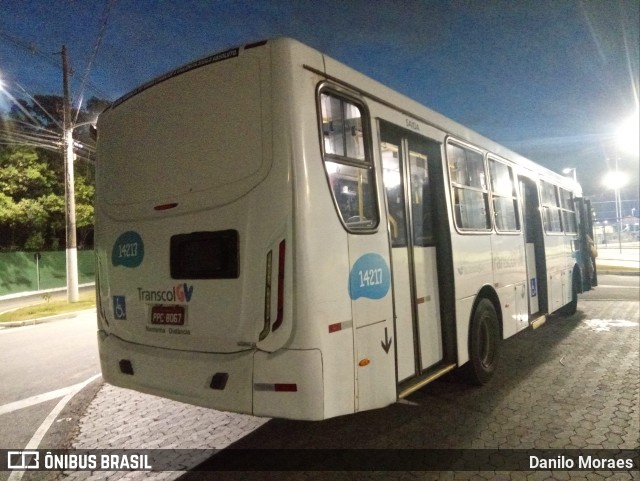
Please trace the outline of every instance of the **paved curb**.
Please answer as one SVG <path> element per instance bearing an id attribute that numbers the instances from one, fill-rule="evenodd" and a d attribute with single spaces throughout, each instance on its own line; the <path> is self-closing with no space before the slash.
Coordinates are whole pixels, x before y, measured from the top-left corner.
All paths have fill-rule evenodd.
<path id="1" fill-rule="evenodd" d="M 94 308 L 86 309 L 75 311 L 71 311 L 64 313 L 46 317 L 20 321 L 4 322 L 0 323 L 0 328 L 5 327 L 9 328 L 16 327 L 22 327 L 24 326 L 41 324 L 66 319 L 77 316 L 83 313 L 96 310 L 95 306 Z"/>
<path id="2" fill-rule="evenodd" d="M 55 293 L 64 292 L 67 290 L 67 287 L 61 287 L 57 288 L 45 289 L 37 291 L 28 291 L 16 293 L 7 294 L 0 296 L 0 301 L 10 300 L 28 297 L 34 297 L 41 296 L 47 294 L 51 294 Z M 96 286 L 94 281 L 90 283 L 85 283 L 78 286 L 79 289 L 83 289 Z"/>
<path id="3" fill-rule="evenodd" d="M 613 275 L 634 276 L 640 276 L 640 269 L 631 267 L 627 268 L 605 267 L 601 267 L 603 268 L 598 268 L 597 275 Z"/>

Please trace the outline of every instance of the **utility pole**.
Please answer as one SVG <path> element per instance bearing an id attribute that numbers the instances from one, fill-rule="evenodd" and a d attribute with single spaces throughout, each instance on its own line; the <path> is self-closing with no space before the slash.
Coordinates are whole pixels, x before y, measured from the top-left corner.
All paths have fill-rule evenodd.
<path id="1" fill-rule="evenodd" d="M 70 303 L 79 302 L 76 228 L 74 172 L 74 164 L 73 133 L 69 91 L 69 69 L 66 46 L 62 46 L 63 79 L 63 136 L 65 171 L 65 203 L 66 225 L 66 262 L 67 284 L 67 298 Z"/>

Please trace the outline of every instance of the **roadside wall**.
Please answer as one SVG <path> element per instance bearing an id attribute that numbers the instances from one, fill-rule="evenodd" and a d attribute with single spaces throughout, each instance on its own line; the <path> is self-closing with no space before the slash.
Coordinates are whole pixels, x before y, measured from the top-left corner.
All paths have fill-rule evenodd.
<path id="1" fill-rule="evenodd" d="M 62 287 L 66 286 L 66 251 L 57 251 L 53 252 L 40 252 L 40 260 L 36 263 L 35 252 L 16 252 L 0 253 L 0 296 L 10 294 Z M 78 272 L 80 284 L 94 282 L 95 276 L 94 254 L 93 250 L 78 251 Z"/>

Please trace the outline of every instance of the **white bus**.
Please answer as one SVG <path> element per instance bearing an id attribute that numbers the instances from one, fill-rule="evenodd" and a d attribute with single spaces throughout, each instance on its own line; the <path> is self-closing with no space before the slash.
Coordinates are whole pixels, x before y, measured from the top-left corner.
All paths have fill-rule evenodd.
<path id="1" fill-rule="evenodd" d="M 112 104 L 98 119 L 96 237 L 99 347 L 103 377 L 109 383 L 201 406 L 262 416 L 316 420 L 387 406 L 459 366 L 473 383 L 482 384 L 490 379 L 498 363 L 500 341 L 545 320 L 550 312 L 575 312 L 578 293 L 590 288 L 596 277 L 585 250 L 591 217 L 578 184 L 534 163 L 291 38 L 275 39 L 225 51 L 182 67 L 140 87 Z"/>

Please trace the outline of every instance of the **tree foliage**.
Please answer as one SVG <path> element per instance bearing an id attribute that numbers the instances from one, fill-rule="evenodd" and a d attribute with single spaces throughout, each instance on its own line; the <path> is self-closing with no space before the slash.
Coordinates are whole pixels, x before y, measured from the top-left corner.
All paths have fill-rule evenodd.
<path id="1" fill-rule="evenodd" d="M 65 244 L 65 210 L 64 161 L 62 149 L 62 98 L 49 95 L 36 95 L 30 100 L 20 99 L 7 114 L 0 113 L 0 250 L 38 250 L 63 248 Z M 93 212 L 94 182 L 93 161 L 94 143 L 87 125 L 74 129 L 76 159 L 75 164 L 75 184 L 76 220 L 78 247 L 91 247 L 93 235 Z M 109 102 L 91 97 L 83 110 L 71 112 L 75 125 L 88 122 L 107 106 Z"/>

